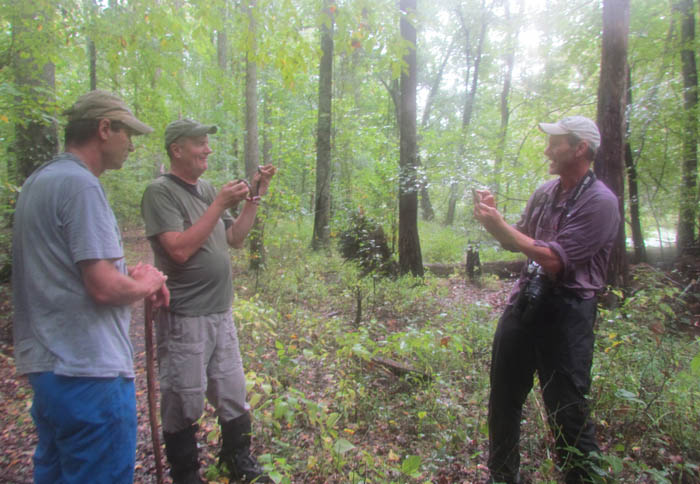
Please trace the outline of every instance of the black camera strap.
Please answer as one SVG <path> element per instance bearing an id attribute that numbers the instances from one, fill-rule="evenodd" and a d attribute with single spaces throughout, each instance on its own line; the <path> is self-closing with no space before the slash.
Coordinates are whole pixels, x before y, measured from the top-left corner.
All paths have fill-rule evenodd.
<path id="1" fill-rule="evenodd" d="M 567 216 L 574 204 L 579 200 L 581 196 L 597 179 L 594 173 L 589 169 L 586 174 L 579 182 L 575 188 L 573 193 L 567 200 L 563 210 L 558 219 L 556 228 L 558 232 L 562 219 Z M 529 219 L 534 211 L 535 207 L 539 205 L 546 205 L 550 198 L 545 194 L 543 194 L 541 202 L 539 200 L 532 204 L 527 218 Z M 538 228 L 545 211 L 546 210 L 541 210 L 537 217 L 537 221 L 534 227 Z M 557 197 L 555 195 L 551 200 L 551 206 L 554 207 L 557 201 Z"/>
<path id="2" fill-rule="evenodd" d="M 559 228 L 563 218 L 568 216 L 569 212 L 573 206 L 579 199 L 584 192 L 597 180 L 596 175 L 589 169 L 586 174 L 577 185 L 571 197 L 566 201 L 564 209 L 561 214 L 557 223 L 557 231 Z M 556 200 L 552 200 L 554 205 Z"/>
<path id="3" fill-rule="evenodd" d="M 581 196 L 597 179 L 596 175 L 594 174 L 592 170 L 588 170 L 584 177 L 579 182 L 575 188 L 573 193 L 566 201 L 564 208 L 557 221 L 556 230 L 558 232 L 563 219 L 568 216 L 571 209 Z M 539 213 L 535 227 L 539 228 L 541 220 L 546 210 L 542 209 Z M 557 196 L 553 196 L 551 202 L 552 209 L 555 205 L 557 200 Z M 542 203 L 544 206 L 547 202 L 547 197 L 545 196 Z M 528 265 L 532 260 L 528 259 Z M 534 210 L 534 203 L 532 210 Z"/>
<path id="4" fill-rule="evenodd" d="M 212 201 L 205 199 L 199 192 L 197 186 L 189 183 L 183 180 L 175 175 L 171 173 L 167 173 L 162 175 L 160 175 L 167 178 L 177 185 L 181 187 L 191 195 L 204 203 L 208 206 L 211 205 Z"/>

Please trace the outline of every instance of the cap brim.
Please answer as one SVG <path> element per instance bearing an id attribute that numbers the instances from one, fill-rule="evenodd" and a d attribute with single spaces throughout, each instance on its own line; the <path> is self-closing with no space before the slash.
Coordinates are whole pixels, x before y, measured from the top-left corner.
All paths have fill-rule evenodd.
<path id="1" fill-rule="evenodd" d="M 116 117 L 117 119 L 122 122 L 134 131 L 137 135 L 143 135 L 148 134 L 154 131 L 154 129 L 132 116 L 124 115 Z"/>
<path id="2" fill-rule="evenodd" d="M 562 135 L 570 133 L 558 123 L 539 123 L 540 130 L 547 134 L 552 135 Z"/>
<path id="3" fill-rule="evenodd" d="M 207 134 L 214 134 L 218 131 L 218 127 L 215 125 L 201 125 L 191 130 L 186 136 L 201 136 Z"/>

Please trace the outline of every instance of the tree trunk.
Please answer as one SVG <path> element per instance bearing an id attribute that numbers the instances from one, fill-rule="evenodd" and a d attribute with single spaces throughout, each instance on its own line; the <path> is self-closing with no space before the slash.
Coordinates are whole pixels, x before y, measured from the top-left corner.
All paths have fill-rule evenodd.
<path id="1" fill-rule="evenodd" d="M 420 188 L 420 204 L 422 216 L 424 221 L 430 221 L 434 219 L 435 215 L 430 198 L 429 192 L 427 186 L 427 176 L 425 173 L 421 173 L 419 180 Z M 423 167 L 419 156 L 417 156 L 417 165 L 419 168 Z"/>
<path id="2" fill-rule="evenodd" d="M 497 195 L 501 193 L 501 182 L 502 166 L 505 153 L 510 113 L 508 103 L 511 88 L 513 71 L 515 59 L 515 50 L 518 34 L 518 29 L 512 25 L 508 2 L 504 2 L 505 13 L 508 30 L 507 42 L 505 60 L 505 69 L 503 85 L 500 100 L 500 110 L 501 118 L 498 143 L 494 165 L 494 191 Z M 505 210 L 501 206 L 501 211 L 505 216 Z M 501 203 L 506 203 L 502 199 Z"/>
<path id="3" fill-rule="evenodd" d="M 609 186 L 618 198 L 621 221 L 616 242 L 612 252 L 608 273 L 608 283 L 618 286 L 627 284 L 628 270 L 625 247 L 624 174 L 624 103 L 626 90 L 627 48 L 629 25 L 629 0 L 603 0 L 603 28 L 601 70 L 598 94 L 597 121 L 601 131 L 601 146 L 596 156 L 595 169 L 596 175 Z"/>
<path id="4" fill-rule="evenodd" d="M 627 119 L 625 133 L 626 133 L 625 150 L 625 163 L 629 192 L 630 214 L 630 222 L 634 247 L 634 263 L 646 262 L 646 252 L 640 217 L 640 205 L 638 185 L 638 176 L 629 139 L 630 128 L 629 123 L 629 119 Z M 628 65 L 627 72 L 626 99 L 627 113 L 632 109 L 631 71 Z"/>
<path id="5" fill-rule="evenodd" d="M 458 164 L 462 164 L 466 150 L 466 140 L 475 102 L 478 84 L 480 66 L 482 58 L 483 47 L 486 36 L 488 23 L 488 15 L 490 14 L 482 3 L 483 12 L 482 16 L 481 27 L 476 52 L 474 56 L 474 67 L 470 82 L 469 76 L 471 61 L 471 52 L 469 31 L 461 11 L 458 12 L 460 20 L 465 37 L 465 53 L 467 68 L 467 74 L 465 78 L 465 86 L 466 90 L 465 101 L 463 108 L 462 125 L 462 136 L 458 151 Z M 448 226 L 453 225 L 456 213 L 456 205 L 459 198 L 460 189 L 458 180 L 454 177 L 450 184 L 448 207 L 444 224 Z"/>
<path id="6" fill-rule="evenodd" d="M 436 95 L 442 80 L 445 68 L 456 43 L 456 35 L 451 42 L 447 51 L 441 62 L 439 69 L 429 91 L 421 122 L 421 128 L 425 129 L 428 125 L 434 99 Z M 420 203 L 423 220 L 429 221 L 434 219 L 435 215 L 430 198 L 429 192 L 427 186 L 427 175 L 423 174 L 420 177 Z M 419 156 L 418 161 L 419 168 L 423 166 Z"/>
<path id="7" fill-rule="evenodd" d="M 12 21 L 12 54 L 11 61 L 14 74 L 15 88 L 19 93 L 16 104 L 17 109 L 14 146 L 15 160 L 14 169 L 10 169 L 10 179 L 17 185 L 21 185 L 28 176 L 40 165 L 54 156 L 58 150 L 58 136 L 56 123 L 49 120 L 55 116 L 54 110 L 55 66 L 50 60 L 50 46 L 55 44 L 52 34 L 53 11 L 51 7 L 42 8 L 33 2 L 24 2 L 16 1 Z"/>
<path id="8" fill-rule="evenodd" d="M 88 41 L 88 54 L 89 62 L 90 84 L 90 90 L 97 90 L 97 59 L 96 46 L 94 41 L 90 38 Z"/>
<path id="9" fill-rule="evenodd" d="M 322 55 L 320 65 L 318 119 L 316 151 L 316 184 L 312 248 L 316 250 L 328 247 L 330 243 L 330 215 L 331 195 L 330 191 L 331 171 L 331 141 L 332 119 L 333 44 L 333 14 L 330 8 L 332 0 L 324 0 L 324 13 L 321 28 L 321 45 Z"/>
<path id="10" fill-rule="evenodd" d="M 411 23 L 415 20 L 416 6 L 417 0 L 400 0 L 399 4 L 401 12 L 400 27 L 401 37 L 409 47 L 408 52 L 404 57 L 407 69 L 402 70 L 400 85 L 400 114 L 399 118 L 400 134 L 400 145 L 399 206 L 399 264 L 401 273 L 411 273 L 416 276 L 423 276 L 423 267 L 417 223 L 417 214 L 418 206 L 416 117 L 417 73 L 416 46 L 416 27 Z"/>
<path id="11" fill-rule="evenodd" d="M 227 72 L 228 60 L 228 37 L 226 27 L 226 20 L 227 16 L 225 7 L 220 10 L 221 14 L 221 19 L 223 26 L 216 32 L 217 62 L 218 66 L 223 72 Z"/>
<path id="12" fill-rule="evenodd" d="M 625 144 L 625 161 L 629 191 L 631 228 L 634 247 L 634 256 L 633 263 L 639 263 L 646 262 L 647 258 L 644 238 L 641 225 L 638 183 L 638 176 L 636 166 L 633 161 L 632 150 L 628 140 Z"/>
<path id="13" fill-rule="evenodd" d="M 683 85 L 684 113 L 682 137 L 682 177 L 680 189 L 680 204 L 677 235 L 677 244 L 679 253 L 683 253 L 696 246 L 697 203 L 698 199 L 697 186 L 697 155 L 698 133 L 697 109 L 698 105 L 698 79 L 695 55 L 695 20 L 693 0 L 679 0 L 675 6 L 681 16 L 681 55 L 683 79 Z"/>
<path id="14" fill-rule="evenodd" d="M 246 130 L 244 146 L 245 168 L 247 177 L 250 181 L 255 174 L 259 165 L 258 125 L 257 112 L 257 65 L 255 60 L 257 44 L 256 39 L 257 26 L 253 12 L 256 2 L 255 0 L 248 0 L 247 7 L 249 40 L 246 55 L 246 83 L 245 87 L 246 109 Z M 250 232 L 250 269 L 259 269 L 265 265 L 265 254 L 263 240 L 264 224 L 258 216 Z"/>
<path id="15" fill-rule="evenodd" d="M 449 190 L 448 206 L 444 223 L 444 225 L 451 226 L 454 222 L 456 211 L 456 205 L 459 198 L 459 184 L 455 179 L 450 183 Z M 461 155 L 464 151 L 462 148 L 460 152 Z"/>
<path id="16" fill-rule="evenodd" d="M 269 90 L 265 90 L 263 93 L 263 121 L 262 142 L 263 140 L 262 149 L 262 164 L 267 165 L 272 163 L 272 155 L 271 157 L 272 145 L 271 136 L 272 132 L 270 116 L 270 107 L 272 102 L 269 94 Z"/>
<path id="17" fill-rule="evenodd" d="M 444 73 L 444 71 L 454 49 L 456 42 L 456 35 L 451 42 L 445 55 L 442 60 L 436 76 L 431 85 L 426 102 L 426 104 L 421 121 L 421 128 L 425 129 L 428 125 L 434 99 L 439 89 Z"/>
<path id="18" fill-rule="evenodd" d="M 90 83 L 90 90 L 94 90 L 97 89 L 97 56 L 96 47 L 94 39 L 95 33 L 95 27 L 97 16 L 95 0 L 84 0 L 84 6 L 88 13 L 88 19 L 87 48 Z"/>

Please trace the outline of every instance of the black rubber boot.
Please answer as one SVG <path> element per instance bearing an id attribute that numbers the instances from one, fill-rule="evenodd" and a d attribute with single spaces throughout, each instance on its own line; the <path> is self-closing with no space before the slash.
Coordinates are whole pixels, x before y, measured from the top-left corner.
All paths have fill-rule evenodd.
<path id="1" fill-rule="evenodd" d="M 163 432 L 166 454 L 169 463 L 171 468 L 170 473 L 173 480 L 173 484 L 204 484 L 199 475 L 199 469 L 200 465 L 198 457 L 198 452 L 195 434 L 198 428 L 198 425 L 193 425 L 183 430 L 173 433 L 169 433 Z"/>
<path id="2" fill-rule="evenodd" d="M 219 465 L 227 467 L 231 479 L 238 480 L 247 483 L 269 483 L 272 481 L 264 473 L 254 456 L 250 454 L 251 434 L 251 423 L 250 414 L 246 413 L 228 422 L 219 421 L 222 429 L 222 446 L 219 458 Z"/>
<path id="3" fill-rule="evenodd" d="M 509 479 L 495 476 L 492 474 L 487 481 L 487 484 L 526 484 L 526 480 L 522 479 L 519 471 L 514 478 Z"/>

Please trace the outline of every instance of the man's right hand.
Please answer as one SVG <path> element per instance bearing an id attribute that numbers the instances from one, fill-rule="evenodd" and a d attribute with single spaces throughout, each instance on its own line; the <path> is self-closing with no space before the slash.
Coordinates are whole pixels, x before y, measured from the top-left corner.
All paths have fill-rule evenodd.
<path id="1" fill-rule="evenodd" d="M 249 186 L 245 181 L 241 180 L 227 182 L 221 189 L 217 195 L 215 202 L 220 205 L 223 209 L 227 209 L 235 207 L 239 203 L 244 200 L 249 196 Z"/>
<path id="2" fill-rule="evenodd" d="M 482 203 L 490 207 L 496 208 L 495 198 L 493 196 L 488 190 L 474 190 L 475 197 L 474 195 L 474 201 L 475 205 Z"/>
<path id="3" fill-rule="evenodd" d="M 152 265 L 139 262 L 137 265 L 130 268 L 129 273 L 130 277 L 142 285 L 147 292 L 146 297 L 150 297 L 161 292 L 167 278 L 164 274 Z M 161 299 L 165 299 L 165 296 Z"/>
<path id="4" fill-rule="evenodd" d="M 116 306 L 128 305 L 140 300 L 158 293 L 165 284 L 167 277 L 152 265 L 140 263 L 128 269 L 128 276 L 118 270 L 114 263 L 115 259 L 91 259 L 78 262 L 82 275 L 83 282 L 89 296 L 98 304 Z M 163 294 L 162 300 L 166 299 L 167 295 Z"/>

